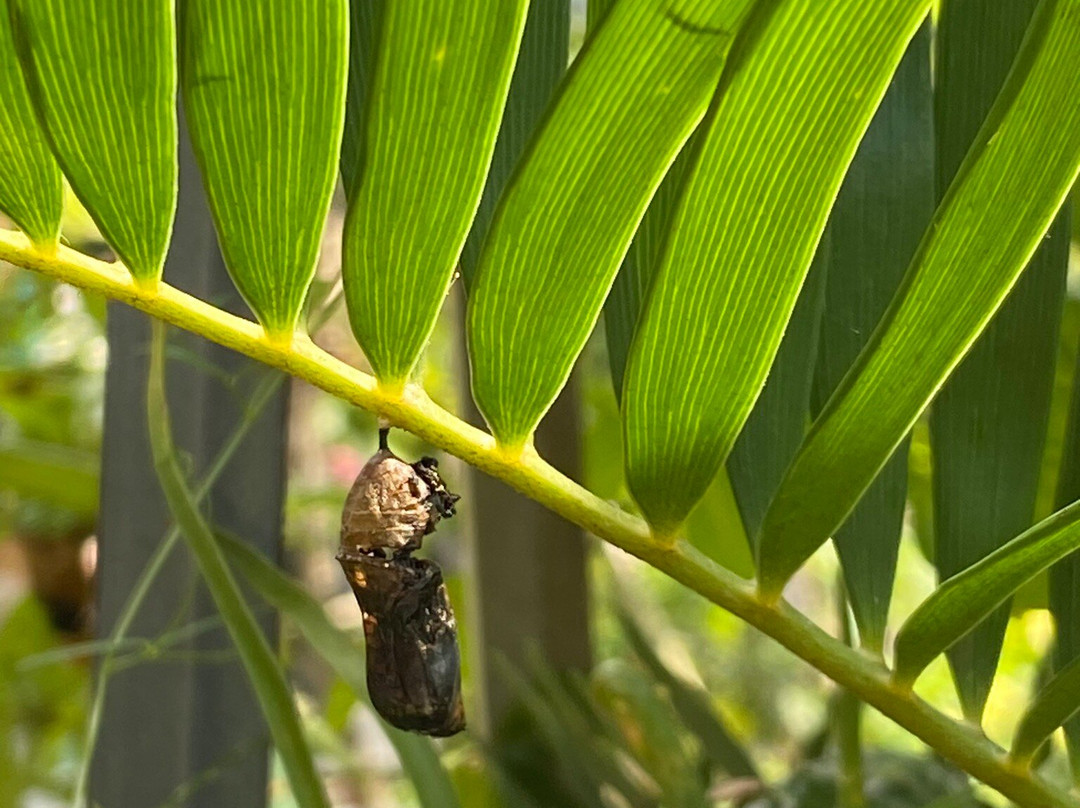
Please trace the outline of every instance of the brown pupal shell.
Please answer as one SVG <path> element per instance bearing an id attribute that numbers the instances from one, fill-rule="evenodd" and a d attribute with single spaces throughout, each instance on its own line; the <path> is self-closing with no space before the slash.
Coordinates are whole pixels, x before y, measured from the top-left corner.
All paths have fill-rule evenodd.
<path id="1" fill-rule="evenodd" d="M 431 488 L 410 464 L 406 463 L 387 449 L 382 449 L 369 459 L 352 485 L 343 510 L 341 530 L 341 548 L 345 550 L 394 555 L 419 548 L 431 520 L 432 506 L 429 500 L 432 493 Z"/>
<path id="2" fill-rule="evenodd" d="M 449 736 L 461 731 L 466 723 L 461 695 L 460 661 L 455 620 L 439 568 L 433 562 L 406 557 L 387 559 L 343 551 L 337 555 L 362 611 L 367 651 L 367 684 L 372 703 L 381 716 L 396 727 L 435 736 Z"/>

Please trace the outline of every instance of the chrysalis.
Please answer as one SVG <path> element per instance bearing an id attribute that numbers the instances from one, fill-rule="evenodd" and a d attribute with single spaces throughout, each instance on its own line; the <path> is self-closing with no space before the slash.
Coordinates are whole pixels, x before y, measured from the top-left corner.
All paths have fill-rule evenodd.
<path id="1" fill-rule="evenodd" d="M 367 649 L 367 681 L 371 702 L 382 717 L 396 727 L 436 736 L 450 736 L 464 729 L 465 719 L 460 690 L 460 661 L 455 620 L 439 567 L 432 561 L 410 557 L 442 517 L 454 516 L 454 503 L 460 498 L 446 489 L 433 458 L 425 457 L 412 465 L 392 454 L 387 445 L 387 428 L 380 431 L 380 449 L 361 470 L 348 495 L 343 512 L 339 560 L 362 612 Z"/>

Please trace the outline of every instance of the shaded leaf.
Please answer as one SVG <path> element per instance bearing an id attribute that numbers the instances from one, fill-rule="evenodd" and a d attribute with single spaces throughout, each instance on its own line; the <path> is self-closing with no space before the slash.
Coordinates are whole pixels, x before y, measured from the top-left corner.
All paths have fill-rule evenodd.
<path id="1" fill-rule="evenodd" d="M 826 279 L 825 305 L 814 381 L 813 414 L 818 414 L 868 340 L 897 289 L 933 211 L 933 133 L 930 65 L 932 32 L 926 22 L 907 51 L 853 161 L 836 200 L 818 254 Z M 906 499 L 908 446 L 904 442 L 833 537 L 844 575 L 845 587 L 863 647 L 881 652 L 893 587 Z"/>
<path id="2" fill-rule="evenodd" d="M 611 376 L 616 399 L 621 401 L 626 362 L 647 294 L 661 258 L 677 206 L 692 166 L 696 138 L 692 137 L 680 153 L 657 190 L 635 234 L 622 265 L 618 271 L 604 306 L 604 322 Z"/>
<path id="3" fill-rule="evenodd" d="M 929 9 L 928 0 L 889 0 L 872 4 L 851 0 L 820 5 L 788 0 L 763 9 L 755 18 L 719 91 L 658 272 L 628 362 L 623 398 L 629 485 L 655 531 L 672 534 L 701 495 L 728 454 L 765 381 L 843 175 L 908 42 Z"/>
<path id="4" fill-rule="evenodd" d="M 471 285 L 484 239 L 488 231 L 499 199 L 560 81 L 566 71 L 569 56 L 570 0 L 545 0 L 545 2 L 531 2 L 483 194 L 461 256 L 461 272 L 466 285 Z"/>
<path id="5" fill-rule="evenodd" d="M 213 599 L 235 645 L 253 688 L 288 777 L 294 795 L 299 804 L 313 808 L 329 805 L 315 768 L 293 699 L 282 670 L 230 571 L 218 541 L 200 512 L 197 501 L 180 468 L 172 438 L 165 391 L 165 324 L 155 320 L 147 394 L 147 405 L 150 441 L 156 471 L 170 509 L 185 537 Z"/>
<path id="6" fill-rule="evenodd" d="M 1020 587 L 1040 572 L 1080 547 L 1080 503 L 1074 503 L 1040 522 L 967 569 L 943 582 L 912 614 L 898 633 L 895 645 L 895 679 L 909 685 L 933 659 L 974 628 Z"/>
<path id="7" fill-rule="evenodd" d="M 1076 370 L 1080 354 L 1080 300 L 1069 295 L 1067 289 L 1057 348 L 1057 361 L 1045 450 L 1035 513 L 1036 519 L 1041 519 L 1080 496 L 1080 486 L 1076 487 L 1077 494 L 1070 497 L 1068 492 L 1058 490 L 1065 482 L 1065 464 L 1070 450 L 1069 435 L 1072 420 L 1073 396 L 1074 387 L 1077 382 Z M 1063 208 L 1063 214 L 1067 209 L 1071 215 L 1076 208 L 1071 198 L 1067 206 Z"/>
<path id="8" fill-rule="evenodd" d="M 611 723 L 624 754 L 628 754 L 655 783 L 660 795 L 659 804 L 677 806 L 707 806 L 711 778 L 697 737 L 687 732 L 680 722 L 680 716 L 668 694 L 658 687 L 649 673 L 623 659 L 614 658 L 599 665 L 592 675 L 591 692 L 598 705 L 612 716 Z"/>
<path id="9" fill-rule="evenodd" d="M 409 3 L 388 3 L 383 11 L 378 49 L 364 116 L 363 151 L 345 225 L 342 270 L 351 327 L 381 383 L 398 387 L 408 379 L 434 326 L 483 190 L 525 20 L 527 0 L 502 0 L 494 4 L 480 0 L 419 0 Z"/>
<path id="10" fill-rule="evenodd" d="M 751 0 L 683 0 L 675 4 L 658 0 L 628 0 L 615 5 L 579 55 L 573 69 L 501 201 L 484 247 L 470 297 L 468 328 L 474 399 L 499 442 L 510 447 L 523 446 L 562 388 L 599 315 L 605 297 L 634 232 L 659 182 L 707 107 L 735 33 Z"/>
<path id="11" fill-rule="evenodd" d="M 754 550 L 740 514 L 740 506 L 733 487 L 733 481 L 725 469 L 720 471 L 702 498 L 692 510 L 684 526 L 684 536 L 691 545 L 736 574 L 746 579 L 753 579 L 755 572 Z"/>
<path id="12" fill-rule="evenodd" d="M 59 237 L 63 200 L 62 176 L 36 119 L 28 89 L 24 81 L 16 53 L 10 17 L 5 6 L 0 2 L 0 167 L 0 208 L 39 248 L 48 249 L 55 246 Z"/>
<path id="13" fill-rule="evenodd" d="M 940 577 L 947 578 L 972 564 L 1032 524 L 1046 436 L 1068 257 L 1068 236 L 1060 223 L 1052 228 L 1007 299 L 939 394 L 930 412 L 936 544 L 935 561 Z M 943 197 L 1006 77 L 1038 0 L 1002 4 L 991 0 L 955 2 L 944 3 L 939 21 L 936 100 L 938 194 Z M 1008 618 L 1009 607 L 1005 607 L 948 651 L 964 714 L 976 722 L 980 718 L 993 680 Z"/>
<path id="14" fill-rule="evenodd" d="M 521 784 L 543 792 L 541 796 L 559 805 L 592 806 L 598 803 L 600 794 L 606 784 L 636 807 L 643 804 L 640 785 L 624 771 L 617 746 L 610 737 L 602 736 L 602 716 L 582 684 L 573 682 L 574 673 L 568 673 L 569 681 L 562 679 L 534 658 L 530 664 L 530 676 L 504 663 L 502 674 L 509 683 L 520 709 L 529 721 L 529 735 L 540 740 L 551 756 L 550 772 L 545 780 L 536 784 Z M 515 761 L 506 759 L 503 764 L 511 769 Z"/>
<path id="15" fill-rule="evenodd" d="M 810 399 L 814 365 L 817 355 L 826 276 L 824 262 L 817 260 L 804 283 L 765 384 L 727 459 L 727 469 L 746 533 L 755 552 L 762 519 L 788 465 L 803 440 L 810 418 Z"/>
<path id="16" fill-rule="evenodd" d="M 52 150 L 71 186 L 105 238 L 138 281 L 154 283 L 160 276 L 171 232 L 177 192 L 176 43 L 173 0 L 145 0 L 133 4 L 124 0 L 10 0 L 14 30 L 26 81 Z"/>
<path id="17" fill-rule="evenodd" d="M 183 86 L 186 114 L 194 150 L 200 164 L 226 265 L 240 293 L 271 337 L 290 340 L 314 272 L 336 176 L 345 105 L 348 35 L 347 0 L 308 0 L 299 4 L 285 0 L 187 0 L 183 5 Z"/>
<path id="18" fill-rule="evenodd" d="M 587 0 L 586 4 L 586 21 L 587 33 L 591 36 L 602 22 L 613 5 L 615 4 L 616 0 Z"/>
<path id="19" fill-rule="evenodd" d="M 764 593 L 777 596 L 786 580 L 840 524 L 1006 296 L 1051 223 L 1080 167 L 1080 108 L 1073 102 L 1080 90 L 1080 8 L 1070 1 L 1049 0 L 1037 18 L 1005 88 L 934 218 L 894 300 L 860 357 L 825 407 L 788 472 L 764 522 L 760 571 Z"/>
<path id="20" fill-rule="evenodd" d="M 1066 665 L 1041 689 L 1026 710 L 1016 730 L 1011 751 L 1012 758 L 1022 765 L 1030 764 L 1041 746 L 1055 730 L 1080 710 L 1080 659 L 1075 659 Z"/>
<path id="21" fill-rule="evenodd" d="M 12 444 L 0 444 L 0 488 L 15 491 L 19 496 L 40 500 L 52 506 L 66 509 L 83 518 L 91 520 L 97 515 L 99 479 L 97 453 L 75 449 L 57 444 L 46 444 L 29 441 L 19 441 Z"/>
<path id="22" fill-rule="evenodd" d="M 347 195 L 351 196 L 358 184 L 364 153 L 366 118 L 369 97 L 372 91 L 386 0 L 349 0 L 350 13 L 349 34 L 347 96 L 344 133 L 340 157 L 341 174 Z"/>
<path id="23" fill-rule="evenodd" d="M 1080 555 L 1074 553 L 1053 567 L 1049 575 L 1049 606 L 1055 621 L 1055 644 L 1053 655 L 1055 669 L 1060 670 L 1080 658 Z M 1069 414 L 1056 495 L 1057 504 L 1061 507 L 1080 500 L 1080 372 L 1074 372 Z M 1080 781 L 1080 718 L 1074 718 L 1064 723 L 1066 742 L 1074 779 Z M 1071 347 L 1076 356 L 1076 366 L 1080 370 L 1080 356 L 1075 341 Z M 1075 301 L 1071 301 L 1070 309 L 1076 306 Z"/>

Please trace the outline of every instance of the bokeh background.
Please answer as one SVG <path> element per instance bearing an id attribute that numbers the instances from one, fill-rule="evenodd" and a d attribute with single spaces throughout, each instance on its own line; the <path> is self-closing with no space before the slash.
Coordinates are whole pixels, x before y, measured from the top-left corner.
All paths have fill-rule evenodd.
<path id="1" fill-rule="evenodd" d="M 447 483 L 464 495 L 460 518 L 442 524 L 425 549 L 443 565 L 457 614 L 463 650 L 465 699 L 472 721 L 469 731 L 437 744 L 462 806 L 831 805 L 841 800 L 833 716 L 845 701 L 829 681 L 741 622 L 625 554 L 584 537 L 584 588 L 551 592 L 550 603 L 526 602 L 520 611 L 494 615 L 476 535 L 480 523 L 511 540 L 548 529 L 522 520 L 522 511 L 474 508 L 477 487 L 491 484 L 453 458 L 440 458 Z M 94 667 L 105 647 L 94 639 L 98 547 L 96 535 L 106 346 L 104 301 L 0 263 L 0 808 L 67 806 L 84 757 Z M 291 390 L 283 565 L 343 628 L 359 632 L 360 614 L 334 559 L 344 494 L 377 442 L 373 417 L 296 381 Z M 418 798 L 375 714 L 323 663 L 286 618 L 281 623 L 281 651 L 333 801 L 340 806 L 414 806 Z M 602 339 L 592 340 L 575 372 L 554 439 L 567 451 L 568 472 L 602 497 L 630 504 L 623 484 L 617 413 Z M 862 711 L 868 803 L 894 806 L 1001 805 L 1000 798 L 929 756 L 920 742 L 871 710 Z M 1007 743 L 1054 636 L 1043 585 L 1034 585 L 1016 602 L 984 724 L 991 739 Z M 929 541 L 929 453 L 925 425 L 917 427 L 912 444 L 909 500 L 891 625 L 898 625 L 933 588 L 936 575 L 925 555 Z M 435 400 L 471 419 L 461 325 L 463 301 L 455 288 L 425 358 L 421 379 Z M 737 572 L 748 572 L 749 554 L 733 498 L 722 477 L 689 523 L 693 539 Z M 843 634 L 836 557 L 827 545 L 798 576 L 788 593 L 798 608 L 835 635 Z M 1062 441 L 1080 322 L 1080 263 L 1075 243 L 1049 446 Z M 184 653 L 182 639 L 214 625 L 190 627 L 182 610 L 170 631 L 134 639 L 118 651 L 118 667 L 155 666 Z M 559 576 L 566 526 L 555 526 L 550 553 L 496 570 L 510 589 Z M 340 308 L 317 335 L 321 345 L 358 368 L 366 364 Z M 343 202 L 338 198 L 327 231 L 317 289 L 332 296 L 338 273 Z M 961 714 L 946 664 L 940 659 L 918 683 L 919 692 L 955 716 Z M 70 199 L 63 232 L 80 250 L 108 254 L 87 215 Z M 231 765 L 226 759 L 176 788 L 164 805 L 184 805 Z M 206 667 L 235 663 L 235 653 L 226 641 L 193 661 Z M 281 771 L 271 765 L 273 806 L 294 805 Z M 1050 450 L 1039 517 L 1050 511 L 1057 459 Z M 393 448 L 409 459 L 431 450 L 397 431 Z M 1057 738 L 1044 765 L 1064 778 L 1067 763 Z M 490 637 L 517 627 L 520 637 L 503 649 Z M 526 613 L 528 609 L 571 614 L 567 621 Z M 583 34 L 582 8 L 576 8 L 575 40 Z M 531 636 L 536 625 L 566 636 Z"/>

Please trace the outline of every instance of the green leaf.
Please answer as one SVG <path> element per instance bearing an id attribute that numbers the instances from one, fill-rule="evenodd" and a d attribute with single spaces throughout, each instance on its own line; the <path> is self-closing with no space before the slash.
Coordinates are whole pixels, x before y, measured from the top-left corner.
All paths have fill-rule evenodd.
<path id="1" fill-rule="evenodd" d="M 463 279 L 467 286 L 471 285 L 484 239 L 488 231 L 499 199 L 519 160 L 538 125 L 549 102 L 566 70 L 569 53 L 570 19 L 570 0 L 545 0 L 545 2 L 531 2 L 483 194 L 462 253 L 460 264 Z"/>
<path id="2" fill-rule="evenodd" d="M 893 297 L 934 210 L 932 97 L 930 72 L 931 32 L 927 22 L 913 40 L 858 150 L 836 200 L 818 255 L 826 275 L 825 307 L 814 386 L 813 411 L 816 416 L 854 362 Z M 884 639 L 904 515 L 907 483 L 907 443 L 903 443 L 834 536 L 834 542 L 841 562 L 845 587 L 863 647 L 880 654 Z"/>
<path id="3" fill-rule="evenodd" d="M 348 62 L 348 75 L 344 135 L 341 147 L 340 163 L 342 177 L 346 192 L 350 197 L 355 190 L 361 172 L 364 149 L 365 124 L 368 101 L 372 90 L 386 0 L 349 0 L 350 12 Z"/>
<path id="4" fill-rule="evenodd" d="M 194 495 L 179 465 L 173 443 L 164 382 L 166 324 L 155 319 L 147 394 L 147 413 L 154 463 L 167 503 L 184 535 L 221 616 L 238 651 L 268 725 L 278 753 L 282 760 L 294 795 L 299 805 L 328 808 L 329 804 L 316 771 L 294 702 L 282 670 L 230 571 L 219 542 L 200 512 Z"/>
<path id="5" fill-rule="evenodd" d="M 1061 220 L 1050 231 L 1005 302 L 936 398 L 930 413 L 936 543 L 935 564 L 944 579 L 964 569 L 1032 524 L 1048 423 L 1068 257 L 1068 234 Z M 952 0 L 943 4 L 939 22 L 936 100 L 938 194 L 943 197 L 1005 80 L 1038 0 L 1002 4 L 992 0 L 958 3 Z M 995 672 L 1010 611 L 1006 605 L 947 652 L 964 713 L 972 721 L 980 720 Z M 987 507 L 988 492 L 992 492 L 993 507 Z"/>
<path id="6" fill-rule="evenodd" d="M 827 404 L 789 470 L 764 522 L 760 570 L 762 592 L 777 597 L 785 581 L 836 529 L 1004 299 L 1054 218 L 1080 167 L 1080 106 L 1074 103 L 1080 89 L 1080 7 L 1075 0 L 1046 0 L 1002 93 L 932 222 L 892 304 L 856 363 Z"/>
<path id="7" fill-rule="evenodd" d="M 727 469 L 736 498 L 744 527 L 752 547 L 756 551 L 762 519 L 788 465 L 804 438 L 810 416 L 811 385 L 817 352 L 826 278 L 824 262 L 817 260 L 804 283 L 765 384 L 727 459 Z M 693 509 L 685 528 L 689 531 L 698 506 Z"/>
<path id="8" fill-rule="evenodd" d="M 1021 765 L 1029 765 L 1042 744 L 1059 727 L 1080 710 L 1080 659 L 1076 659 L 1063 667 L 1039 692 L 1022 717 L 1015 734 L 1010 756 Z"/>
<path id="9" fill-rule="evenodd" d="M 41 249 L 54 249 L 59 237 L 63 200 L 62 176 L 36 119 L 28 89 L 23 78 L 16 52 L 10 17 L 4 5 L 0 2 L 0 167 L 0 209 Z"/>
<path id="10" fill-rule="evenodd" d="M 52 506 L 67 509 L 79 517 L 93 520 L 98 510 L 98 458 L 96 453 L 76 449 L 57 444 L 48 444 L 29 441 L 18 441 L 13 443 L 0 445 L 0 488 L 15 491 L 19 496 L 43 501 Z"/>
<path id="11" fill-rule="evenodd" d="M 386 4 L 381 22 L 380 39 L 367 100 L 360 172 L 350 200 L 343 241 L 343 278 L 352 329 L 380 382 L 394 388 L 407 382 L 435 325 L 483 190 L 525 20 L 528 0 L 504 0 L 495 4 L 481 0 L 416 0 Z"/>
<path id="12" fill-rule="evenodd" d="M 612 727 L 615 738 L 623 754 L 629 756 L 655 784 L 655 790 L 661 795 L 659 800 L 639 800 L 636 805 L 643 806 L 656 804 L 702 808 L 709 804 L 710 779 L 706 770 L 707 757 L 698 746 L 698 739 L 687 733 L 667 692 L 656 683 L 650 673 L 624 659 L 616 658 L 607 661 L 592 673 L 590 690 L 598 706 L 613 718 L 602 715 Z M 598 804 L 605 804 L 602 796 Z"/>
<path id="13" fill-rule="evenodd" d="M 755 572 L 755 563 L 753 547 L 745 528 L 738 499 L 733 488 L 733 481 L 723 469 L 715 478 L 703 497 L 692 510 L 685 524 L 684 536 L 691 545 L 739 576 L 746 579 L 753 579 Z M 618 458 L 612 457 L 608 462 L 616 462 Z"/>
<path id="14" fill-rule="evenodd" d="M 200 163 L 226 266 L 245 300 L 271 337 L 290 341 L 315 269 L 335 181 L 343 127 L 347 71 L 348 19 L 347 0 L 187 0 L 183 5 L 182 79 L 186 114 L 194 151 Z"/>
<path id="15" fill-rule="evenodd" d="M 1034 518 L 1041 519 L 1080 496 L 1080 480 L 1074 483 L 1073 488 L 1077 493 L 1071 496 L 1064 490 L 1066 477 L 1065 472 L 1066 459 L 1071 459 L 1069 437 L 1072 418 L 1074 386 L 1077 382 L 1077 365 L 1080 358 L 1080 301 L 1066 292 L 1059 332 L 1055 373 L 1046 443 Z M 1062 209 L 1061 215 L 1074 217 L 1075 203 L 1071 198 Z M 1045 599 L 1040 606 L 1045 607 Z"/>
<path id="16" fill-rule="evenodd" d="M 14 31 L 26 81 L 49 142 L 66 178 L 105 238 L 138 281 L 153 285 L 160 277 L 176 207 L 177 183 L 176 57 L 174 0 L 144 0 L 134 3 L 123 0 L 9 0 Z"/>
<path id="17" fill-rule="evenodd" d="M 651 283 L 663 253 L 677 206 L 693 165 L 696 138 L 692 137 L 678 156 L 657 190 L 634 236 L 623 263 L 616 276 L 604 306 L 604 324 L 612 382 L 617 400 L 621 401 L 626 364 L 632 342 Z"/>
<path id="18" fill-rule="evenodd" d="M 242 540 L 219 532 L 217 539 L 231 566 L 238 570 L 264 600 L 292 621 L 315 650 L 334 670 L 358 698 L 366 698 L 366 677 L 363 651 L 348 633 L 333 625 L 320 604 L 265 557 Z M 404 769 L 415 788 L 422 808 L 457 808 L 459 804 L 448 774 L 443 767 L 433 744 L 428 738 L 399 730 L 384 723 L 383 728 L 396 751 Z"/>
<path id="19" fill-rule="evenodd" d="M 629 485 L 655 532 L 674 533 L 726 458 L 765 381 L 843 175 L 908 43 L 930 7 L 929 0 L 840 1 L 827 4 L 785 0 L 758 12 L 720 89 L 701 143 L 628 363 L 623 399 Z"/>
<path id="20" fill-rule="evenodd" d="M 732 777 L 761 778 L 747 751 L 731 733 L 715 710 L 708 692 L 685 681 L 667 668 L 654 650 L 654 645 L 645 635 L 627 609 L 620 607 L 618 614 L 620 624 L 634 652 L 654 678 L 668 691 L 673 705 L 681 720 L 700 742 L 711 762 Z"/>
<path id="21" fill-rule="evenodd" d="M 1075 553 L 1053 566 L 1049 576 L 1049 606 L 1055 622 L 1054 666 L 1060 670 L 1080 658 L 1080 554 Z M 1062 443 L 1062 456 L 1056 496 L 1059 508 L 1080 500 L 1080 355 L 1075 340 L 1071 348 L 1074 352 L 1077 371 L 1073 374 L 1072 390 L 1066 435 Z M 1080 719 L 1073 719 L 1064 724 L 1066 742 L 1074 779 L 1080 782 Z M 1077 306 L 1076 301 L 1070 301 L 1071 306 Z"/>
<path id="22" fill-rule="evenodd" d="M 1080 503 L 1074 503 L 1040 522 L 967 569 L 943 582 L 912 614 L 898 633 L 895 645 L 895 679 L 908 686 L 933 659 L 978 625 L 1021 586 L 1040 572 L 1080 547 Z"/>
<path id="23" fill-rule="evenodd" d="M 502 199 L 481 256 L 467 314 L 474 399 L 500 444 L 520 449 L 566 382 L 574 361 L 591 333 L 621 260 L 653 194 L 678 151 L 703 115 L 749 0 L 626 0 L 615 5 L 589 40 Z"/>
<path id="24" fill-rule="evenodd" d="M 615 4 L 616 0 L 591 0 L 586 3 L 586 27 L 588 36 L 594 34 L 597 28 L 602 22 L 613 5 Z"/>

